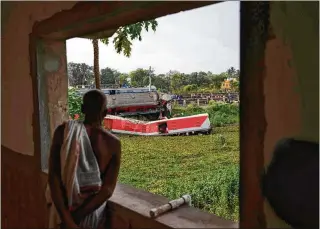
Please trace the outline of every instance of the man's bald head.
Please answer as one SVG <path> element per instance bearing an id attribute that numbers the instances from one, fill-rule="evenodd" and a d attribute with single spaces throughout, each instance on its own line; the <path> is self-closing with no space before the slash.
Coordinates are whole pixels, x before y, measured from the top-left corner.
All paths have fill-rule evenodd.
<path id="1" fill-rule="evenodd" d="M 82 112 L 83 113 L 87 116 L 89 116 L 92 118 L 96 117 L 98 118 L 102 118 L 106 115 L 107 111 L 106 106 L 106 97 L 104 93 L 102 91 L 94 89 L 95 90 L 91 90 L 85 93 L 83 97 Z"/>

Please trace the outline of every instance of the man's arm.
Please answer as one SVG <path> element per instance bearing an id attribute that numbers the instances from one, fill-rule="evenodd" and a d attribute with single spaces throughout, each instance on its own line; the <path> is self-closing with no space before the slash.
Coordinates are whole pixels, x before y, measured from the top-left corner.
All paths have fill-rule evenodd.
<path id="1" fill-rule="evenodd" d="M 114 139 L 113 143 L 111 145 L 110 149 L 110 153 L 112 153 L 112 156 L 105 172 L 103 183 L 101 190 L 95 195 L 87 201 L 78 209 L 74 213 L 74 218 L 77 223 L 89 214 L 96 210 L 98 208 L 106 201 L 111 197 L 115 189 L 119 172 L 121 159 L 121 144 L 118 139 Z"/>
<path id="2" fill-rule="evenodd" d="M 53 202 L 58 212 L 63 223 L 69 228 L 78 228 L 73 219 L 67 207 L 67 201 L 64 188 L 63 188 L 60 169 L 60 151 L 63 141 L 63 137 L 65 125 L 59 125 L 55 131 L 51 147 L 49 161 L 49 175 L 48 173 L 49 181 L 49 185 Z"/>

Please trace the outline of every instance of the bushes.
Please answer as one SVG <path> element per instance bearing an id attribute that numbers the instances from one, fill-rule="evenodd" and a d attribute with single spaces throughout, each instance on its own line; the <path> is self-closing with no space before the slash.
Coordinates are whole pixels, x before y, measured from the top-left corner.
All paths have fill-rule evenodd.
<path id="1" fill-rule="evenodd" d="M 80 96 L 75 88 L 69 88 L 68 91 L 68 100 L 69 116 L 72 118 L 79 116 L 80 119 L 83 119 L 83 115 L 81 111 L 82 97 Z"/>
<path id="2" fill-rule="evenodd" d="M 237 104 L 231 104 L 220 102 L 210 101 L 208 106 L 204 107 L 200 107 L 192 103 L 190 104 L 185 108 L 186 107 L 177 106 L 173 108 L 173 115 L 176 117 L 186 116 L 199 114 L 204 113 L 208 113 L 211 124 L 215 126 L 221 126 L 223 125 L 239 123 L 239 105 Z"/>

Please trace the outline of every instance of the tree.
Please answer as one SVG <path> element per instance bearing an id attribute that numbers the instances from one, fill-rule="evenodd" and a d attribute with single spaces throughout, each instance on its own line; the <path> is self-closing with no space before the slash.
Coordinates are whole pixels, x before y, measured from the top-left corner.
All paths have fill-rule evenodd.
<path id="1" fill-rule="evenodd" d="M 222 82 L 226 79 L 227 79 L 227 73 L 222 73 L 218 75 L 213 75 L 211 80 L 213 85 L 214 85 L 215 90 L 216 89 L 220 89 L 221 87 Z"/>
<path id="2" fill-rule="evenodd" d="M 238 78 L 240 77 L 240 70 L 236 70 L 236 72 L 235 77 Z"/>
<path id="3" fill-rule="evenodd" d="M 185 92 L 189 92 L 188 93 L 197 91 L 198 88 L 197 85 L 193 84 L 191 85 L 187 85 L 183 87 L 183 91 Z"/>
<path id="4" fill-rule="evenodd" d="M 155 32 L 158 25 L 157 20 L 151 20 L 149 21 L 145 21 L 136 23 L 131 25 L 123 26 L 119 27 L 115 33 L 115 37 L 113 38 L 113 42 L 115 49 L 118 54 L 123 53 L 127 57 L 131 57 L 132 45 L 132 41 L 138 39 L 140 42 L 142 39 L 141 35 L 143 28 L 148 32 L 150 28 Z M 97 89 L 100 89 L 100 84 L 99 59 L 99 41 L 107 45 L 109 44 L 109 38 L 105 38 L 101 39 L 92 39 L 94 54 L 94 74 L 96 86 Z"/>
<path id="5" fill-rule="evenodd" d="M 122 86 L 123 85 L 131 86 L 131 82 L 128 81 L 129 77 L 129 75 L 125 73 L 121 73 L 119 76 L 119 82 Z"/>
<path id="6" fill-rule="evenodd" d="M 184 79 L 184 75 L 179 72 L 174 72 L 171 77 L 171 86 L 172 92 L 179 92 L 179 91 L 183 86 L 185 81 Z"/>
<path id="7" fill-rule="evenodd" d="M 101 84 L 105 84 L 103 85 L 110 84 L 118 84 L 119 82 L 119 77 L 121 73 L 114 69 L 112 69 L 108 67 L 101 69 L 100 77 L 101 83 Z"/>
<path id="8" fill-rule="evenodd" d="M 166 93 L 168 93 L 170 89 L 170 82 L 166 76 L 165 74 L 161 74 L 157 75 L 154 75 L 152 78 L 152 85 L 156 87 L 159 91 Z"/>
<path id="9" fill-rule="evenodd" d="M 230 67 L 227 71 L 227 73 L 229 77 L 233 77 L 233 75 L 234 75 L 236 71 L 234 67 Z"/>
<path id="10" fill-rule="evenodd" d="M 149 80 L 149 70 L 144 69 L 140 68 L 139 68 L 135 70 L 130 72 L 129 75 L 131 81 L 131 85 L 134 87 L 142 87 L 146 86 L 146 82 L 150 81 Z"/>
<path id="11" fill-rule="evenodd" d="M 197 80 L 198 76 L 198 72 L 192 72 L 192 73 L 188 75 L 188 77 L 187 84 L 193 85 L 192 84 L 198 85 L 198 78 Z"/>
<path id="12" fill-rule="evenodd" d="M 240 87 L 239 82 L 238 80 L 231 80 L 230 83 L 231 90 L 235 92 L 239 92 L 239 85 Z"/>
<path id="13" fill-rule="evenodd" d="M 236 70 L 234 67 L 230 67 L 227 71 L 227 73 L 230 79 L 231 78 L 239 78 L 240 74 L 240 70 Z"/>
<path id="14" fill-rule="evenodd" d="M 100 83 L 100 76 L 99 59 L 99 48 L 98 39 L 94 39 L 92 40 L 94 55 L 94 64 L 93 68 L 95 81 L 96 88 L 99 89 L 101 88 Z"/>
<path id="15" fill-rule="evenodd" d="M 101 84 L 118 84 L 122 86 L 144 87 L 149 85 L 149 75 L 151 78 L 151 82 L 160 92 L 169 93 L 208 93 L 216 93 L 220 91 L 223 81 L 230 77 L 230 71 L 223 72 L 219 74 L 214 74 L 210 72 L 204 72 L 202 71 L 189 74 L 182 73 L 178 71 L 172 70 L 165 74 L 158 74 L 157 76 L 152 68 L 148 69 L 139 68 L 129 73 L 123 73 L 111 68 L 107 67 L 100 70 Z M 86 63 L 68 63 L 68 70 L 69 82 L 71 86 L 80 85 L 94 85 L 93 67 L 85 64 Z M 230 89 L 235 92 L 239 92 L 239 78 L 238 80 L 239 70 L 235 70 L 234 77 L 230 81 Z"/>
<path id="16" fill-rule="evenodd" d="M 75 63 L 71 62 L 67 64 L 68 72 L 68 77 L 70 86 L 83 85 L 87 85 L 92 83 L 93 77 L 93 67 L 88 65 L 84 63 Z"/>
<path id="17" fill-rule="evenodd" d="M 198 87 L 201 86 L 199 87 L 204 86 L 208 86 L 210 84 L 210 80 L 206 72 L 201 71 L 201 73 L 200 71 L 197 75 L 197 83 Z"/>

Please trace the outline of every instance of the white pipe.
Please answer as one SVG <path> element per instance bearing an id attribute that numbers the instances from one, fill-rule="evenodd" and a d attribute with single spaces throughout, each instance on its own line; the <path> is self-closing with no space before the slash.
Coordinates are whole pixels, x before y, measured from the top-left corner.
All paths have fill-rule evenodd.
<path id="1" fill-rule="evenodd" d="M 151 90 L 151 65 L 149 68 L 149 93 Z"/>
<path id="2" fill-rule="evenodd" d="M 152 218 L 156 217 L 164 213 L 177 208 L 184 204 L 189 204 L 187 205 L 191 206 L 191 196 L 189 195 L 184 195 L 180 198 L 175 200 L 173 200 L 166 204 L 156 208 L 151 209 L 149 213 Z"/>

